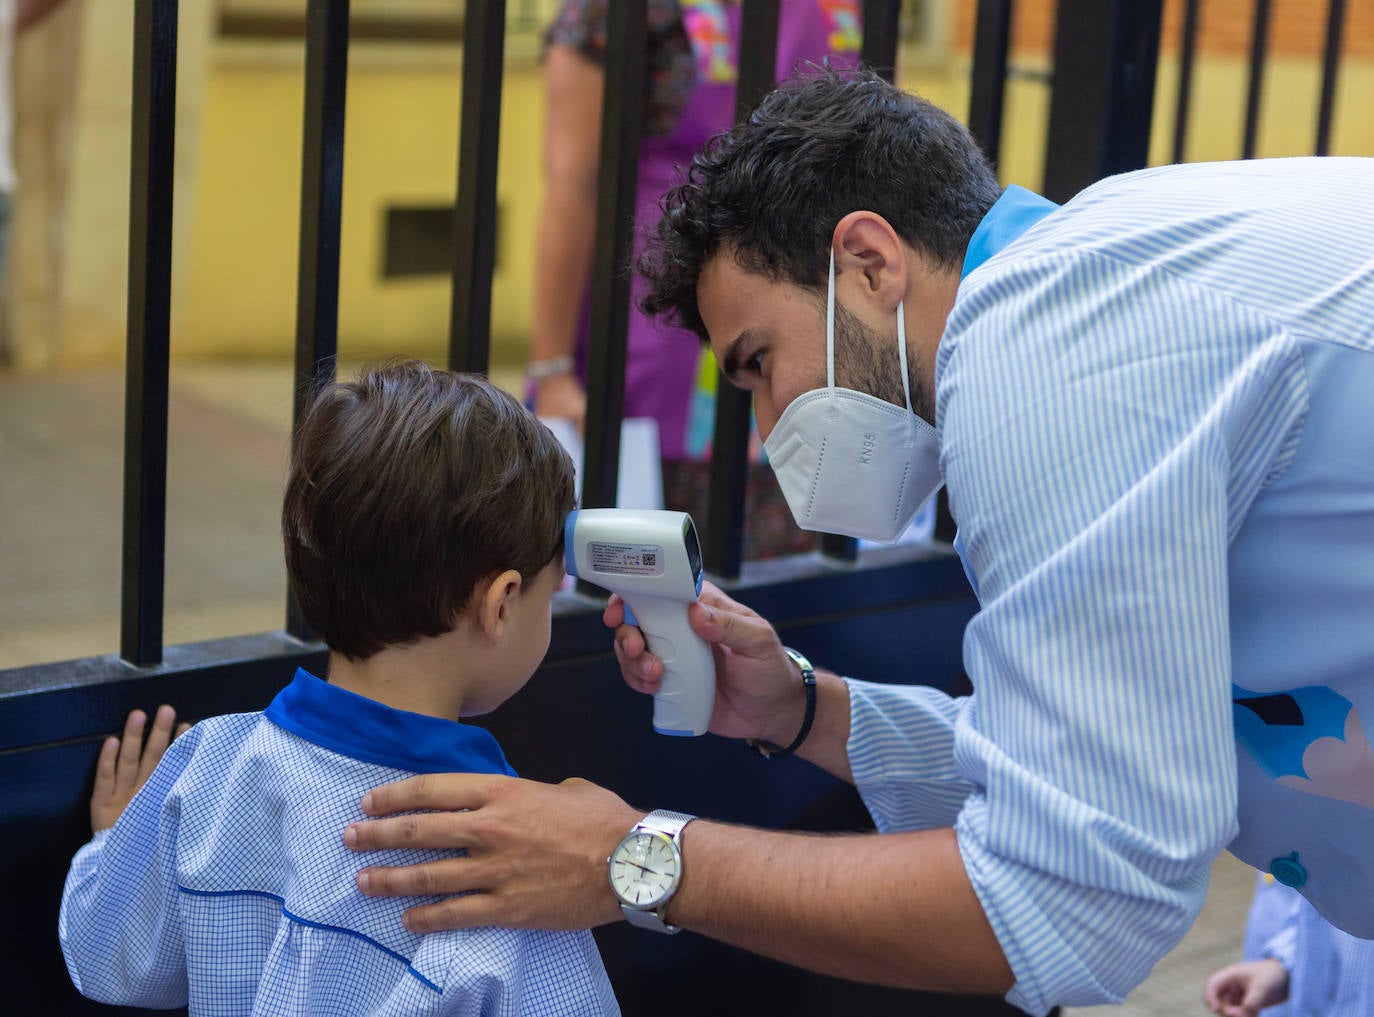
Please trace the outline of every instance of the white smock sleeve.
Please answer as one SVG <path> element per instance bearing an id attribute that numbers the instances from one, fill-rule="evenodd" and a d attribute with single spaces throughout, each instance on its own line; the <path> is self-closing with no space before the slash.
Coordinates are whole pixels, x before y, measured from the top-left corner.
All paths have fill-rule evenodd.
<path id="1" fill-rule="evenodd" d="M 171 790 L 190 759 L 195 730 L 176 738 L 151 776 L 110 830 L 100 831 L 74 856 L 64 888 L 59 919 L 59 936 L 68 971 L 77 989 L 86 997 L 108 1004 L 162 1008 L 182 1006 L 188 1002 L 188 983 L 175 868 L 178 807 Z"/>

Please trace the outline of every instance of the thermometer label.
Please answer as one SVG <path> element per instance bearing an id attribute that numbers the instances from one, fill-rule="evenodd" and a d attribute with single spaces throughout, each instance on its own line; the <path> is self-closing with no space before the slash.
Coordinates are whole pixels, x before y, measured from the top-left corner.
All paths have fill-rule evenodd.
<path id="1" fill-rule="evenodd" d="M 662 546 L 655 545 L 594 542 L 589 542 L 588 547 L 590 563 L 594 571 L 613 574 L 656 576 L 664 573 Z"/>

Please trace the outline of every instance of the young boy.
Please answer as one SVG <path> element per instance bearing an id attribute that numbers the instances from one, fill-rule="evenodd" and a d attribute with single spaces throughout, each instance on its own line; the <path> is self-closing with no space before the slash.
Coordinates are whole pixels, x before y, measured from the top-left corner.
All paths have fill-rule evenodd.
<path id="1" fill-rule="evenodd" d="M 81 993 L 104 1002 L 155 1007 L 189 1005 L 191 1014 L 448 1015 L 597 1015 L 620 1012 L 590 933 L 477 929 L 420 936 L 405 929 L 401 912 L 417 900 L 362 897 L 354 885 L 359 863 L 340 837 L 368 788 L 419 772 L 513 773 L 492 735 L 457 719 L 491 711 L 525 684 L 549 647 L 551 596 L 562 580 L 563 523 L 574 502 L 572 464 L 554 437 L 514 400 L 484 379 L 406 362 L 367 372 L 357 383 L 332 385 L 317 398 L 301 425 L 284 499 L 283 531 L 290 584 L 308 622 L 330 648 L 327 683 L 301 670 L 263 713 L 209 718 L 168 744 L 173 716 L 160 709 L 141 763 L 143 771 L 167 748 L 151 776 L 140 771 L 141 716 L 102 749 L 92 825 L 108 824 L 74 858 L 62 901 L 60 936 L 70 975 Z M 395 851 L 373 864 L 401 865 L 446 857 L 433 851 Z"/>

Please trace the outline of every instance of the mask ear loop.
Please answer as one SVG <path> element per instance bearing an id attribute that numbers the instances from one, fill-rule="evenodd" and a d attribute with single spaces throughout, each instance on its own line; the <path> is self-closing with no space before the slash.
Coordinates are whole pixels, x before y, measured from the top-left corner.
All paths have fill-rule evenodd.
<path id="1" fill-rule="evenodd" d="M 904 313 L 904 301 L 899 301 L 897 312 L 897 331 L 899 347 L 899 360 L 905 399 L 908 412 L 908 426 L 909 435 L 915 431 L 915 417 L 909 390 L 909 377 L 907 357 L 907 348 Z"/>
<path id="2" fill-rule="evenodd" d="M 835 254 L 833 244 L 830 251 L 826 324 L 827 358 L 827 384 L 829 389 L 833 390 L 835 386 L 834 359 L 834 325 L 835 303 Z"/>

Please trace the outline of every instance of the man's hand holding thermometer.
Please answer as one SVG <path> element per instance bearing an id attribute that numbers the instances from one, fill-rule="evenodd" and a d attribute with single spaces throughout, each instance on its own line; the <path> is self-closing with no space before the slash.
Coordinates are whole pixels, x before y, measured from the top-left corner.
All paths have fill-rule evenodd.
<path id="1" fill-rule="evenodd" d="M 623 509 L 586 509 L 570 514 L 565 531 L 568 573 L 612 591 L 603 621 L 616 630 L 615 651 L 627 683 L 635 690 L 655 697 L 654 726 L 669 733 L 700 734 L 708 731 L 728 738 L 754 738 L 786 746 L 798 733 L 806 708 L 796 669 L 770 623 L 701 578 L 701 557 L 692 519 L 686 513 Z"/>

